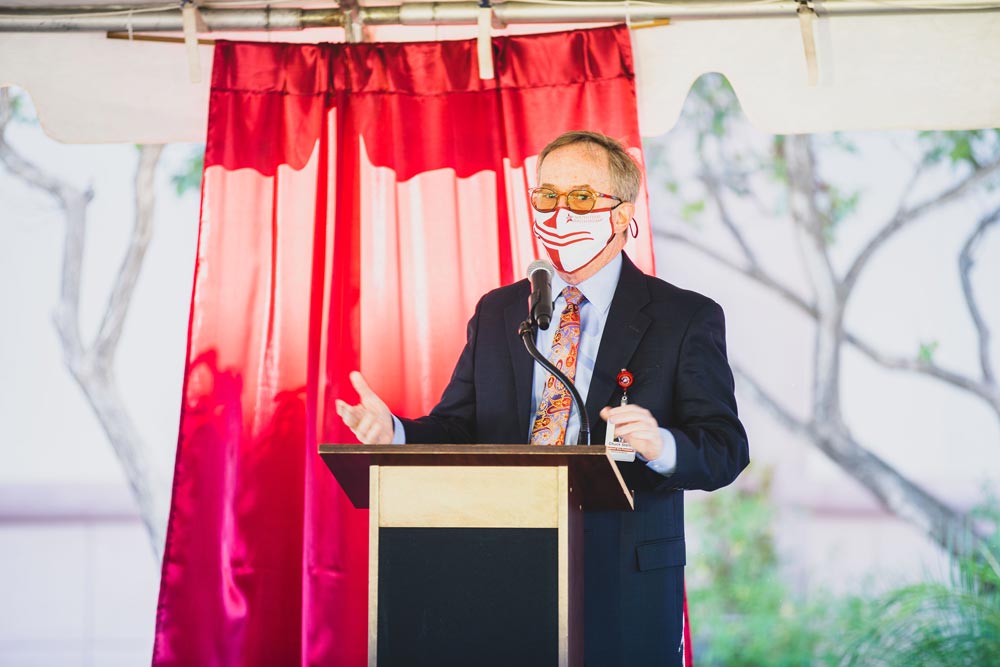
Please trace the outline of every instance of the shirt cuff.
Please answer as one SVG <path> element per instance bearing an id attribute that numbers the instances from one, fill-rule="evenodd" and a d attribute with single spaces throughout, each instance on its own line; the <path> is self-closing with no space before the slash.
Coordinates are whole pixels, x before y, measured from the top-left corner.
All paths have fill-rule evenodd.
<path id="1" fill-rule="evenodd" d="M 392 415 L 393 423 L 393 437 L 390 444 L 397 445 L 406 444 L 406 441 L 404 428 L 400 420 L 394 415 Z"/>
<path id="2" fill-rule="evenodd" d="M 654 460 L 646 461 L 642 456 L 637 453 L 637 458 L 646 462 L 648 468 L 659 474 L 666 476 L 672 474 L 676 467 L 676 457 L 677 453 L 675 437 L 670 431 L 664 428 L 658 428 L 661 434 L 662 446 L 662 450 L 660 456 Z"/>

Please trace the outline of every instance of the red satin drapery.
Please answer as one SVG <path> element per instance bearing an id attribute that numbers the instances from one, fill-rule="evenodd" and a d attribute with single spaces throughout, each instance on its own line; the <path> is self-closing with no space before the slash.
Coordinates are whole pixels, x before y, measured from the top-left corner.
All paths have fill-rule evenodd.
<path id="1" fill-rule="evenodd" d="M 475 41 L 393 44 L 325 44 L 217 43 L 214 63 L 200 229 L 172 507 L 163 567 L 153 660 L 155 665 L 361 665 L 366 663 L 367 513 L 353 508 L 316 453 L 318 442 L 354 442 L 332 408 L 335 397 L 355 398 L 346 374 L 358 367 L 398 415 L 423 414 L 436 402 L 463 344 L 466 322 L 482 292 L 517 279 L 538 252 L 530 232 L 526 188 L 533 182 L 536 156 L 548 141 L 567 129 L 595 129 L 621 139 L 641 158 L 628 31 L 614 28 L 493 39 L 496 80 L 479 80 Z M 644 194 L 637 215 L 641 233 L 628 252 L 642 268 L 652 272 L 652 247 Z"/>

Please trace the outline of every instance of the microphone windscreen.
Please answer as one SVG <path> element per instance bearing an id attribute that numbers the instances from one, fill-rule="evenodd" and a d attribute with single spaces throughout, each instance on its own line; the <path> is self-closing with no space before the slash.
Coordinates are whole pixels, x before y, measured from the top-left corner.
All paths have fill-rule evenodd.
<path id="1" fill-rule="evenodd" d="M 548 261 L 543 259 L 539 259 L 532 262 L 527 269 L 527 277 L 530 279 L 535 272 L 539 270 L 545 270 L 550 276 L 554 275 L 554 266 Z"/>

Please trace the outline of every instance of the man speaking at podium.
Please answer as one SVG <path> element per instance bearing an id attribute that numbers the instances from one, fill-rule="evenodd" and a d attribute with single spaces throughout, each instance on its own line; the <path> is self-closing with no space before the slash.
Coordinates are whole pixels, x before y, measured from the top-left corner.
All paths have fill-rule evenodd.
<path id="1" fill-rule="evenodd" d="M 685 562 L 682 489 L 713 490 L 731 483 L 749 462 L 747 435 L 737 416 L 732 372 L 727 361 L 723 310 L 713 300 L 642 273 L 623 252 L 640 184 L 640 169 L 619 142 L 598 133 L 571 132 L 554 139 L 539 155 L 538 184 L 531 192 L 535 230 L 555 268 L 551 292 L 555 296 L 551 327 L 538 332 L 536 346 L 577 385 L 593 425 L 593 443 L 604 443 L 607 425 L 635 451 L 635 461 L 617 463 L 624 479 L 634 494 L 634 512 L 585 512 L 584 642 L 585 664 L 596 667 L 682 665 L 683 566 Z M 469 324 L 467 343 L 438 405 L 425 418 L 395 418 L 358 372 L 350 375 L 361 403 L 337 402 L 337 412 L 362 443 L 488 443 L 575 444 L 580 420 L 564 386 L 531 359 L 518 335 L 518 325 L 525 317 L 530 285 L 524 280 L 483 295 Z M 621 388 L 617 379 L 624 368 L 630 376 Z"/>

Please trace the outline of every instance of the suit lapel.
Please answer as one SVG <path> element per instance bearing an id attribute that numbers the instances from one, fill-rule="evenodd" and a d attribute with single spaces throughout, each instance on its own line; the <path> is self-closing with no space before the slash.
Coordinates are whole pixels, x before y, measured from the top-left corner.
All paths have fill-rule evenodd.
<path id="1" fill-rule="evenodd" d="M 513 300 L 505 309 L 505 318 L 506 334 L 514 376 L 516 404 L 515 412 L 518 417 L 518 433 L 522 438 L 526 438 L 528 433 L 528 420 L 533 408 L 531 401 L 533 370 L 533 361 L 524 347 L 523 341 L 518 335 L 518 328 L 527 316 L 527 304 L 528 290 L 524 290 L 524 298 Z"/>
<path id="2" fill-rule="evenodd" d="M 608 404 L 617 385 L 617 375 L 622 368 L 626 367 L 652 320 L 640 310 L 649 302 L 649 294 L 644 275 L 623 252 L 623 261 L 619 281 L 612 301 L 600 344 L 586 403 L 586 407 L 592 423 L 592 432 L 598 432 L 599 411 Z"/>

